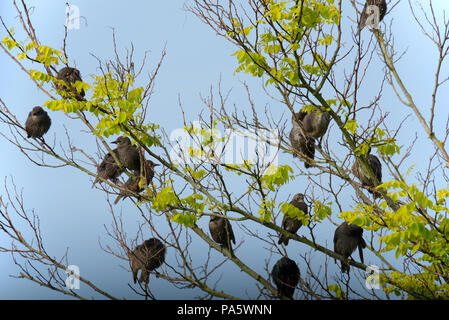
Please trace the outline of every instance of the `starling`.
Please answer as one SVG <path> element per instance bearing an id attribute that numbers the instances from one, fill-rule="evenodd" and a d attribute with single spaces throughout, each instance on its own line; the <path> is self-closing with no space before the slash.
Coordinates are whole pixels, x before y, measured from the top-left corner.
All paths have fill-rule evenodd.
<path id="1" fill-rule="evenodd" d="M 69 67 L 64 67 L 57 73 L 56 77 L 58 80 L 62 80 L 64 81 L 66 85 L 65 86 L 61 84 L 56 84 L 56 89 L 70 93 L 70 92 L 74 94 L 76 99 L 81 101 L 85 95 L 85 93 L 83 89 L 78 93 L 72 85 L 73 84 L 77 81 L 82 81 L 81 77 L 80 72 L 78 69 Z"/>
<path id="2" fill-rule="evenodd" d="M 124 167 L 130 170 L 135 171 L 140 171 L 140 156 L 138 151 L 136 147 L 132 145 L 130 139 L 127 137 L 121 136 L 115 141 L 111 143 L 117 144 L 117 151 L 119 160 Z"/>
<path id="3" fill-rule="evenodd" d="M 293 218 L 285 214 L 283 218 L 282 224 L 282 228 L 290 233 L 295 234 L 302 225 L 301 221 L 295 218 Z M 308 212 L 308 208 L 304 200 L 304 195 L 301 193 L 297 193 L 293 198 L 290 204 L 303 211 L 307 216 Z M 279 239 L 278 244 L 288 245 L 289 238 L 281 235 Z"/>
<path id="4" fill-rule="evenodd" d="M 316 139 L 322 137 L 326 132 L 328 128 L 331 119 L 329 113 L 325 112 L 318 111 L 314 111 L 309 113 L 305 113 L 305 115 L 297 117 L 298 118 L 302 117 L 303 119 L 301 120 L 306 134 L 307 135 Z M 304 113 L 305 112 L 299 112 Z"/>
<path id="5" fill-rule="evenodd" d="M 133 280 L 135 284 L 137 280 L 137 274 L 140 269 L 141 273 L 139 283 L 144 282 L 147 287 L 149 280 L 149 273 L 162 265 L 165 261 L 166 247 L 161 241 L 155 238 L 151 238 L 148 240 L 144 241 L 144 243 L 136 247 L 129 255 L 130 264 L 133 275 Z"/>
<path id="6" fill-rule="evenodd" d="M 125 183 L 124 187 L 130 191 L 136 193 L 141 193 L 144 189 L 139 186 L 140 178 L 141 176 L 139 171 L 134 171 L 134 176 L 129 178 Z M 143 170 L 144 170 L 142 177 L 145 177 L 146 185 L 150 185 L 155 173 L 154 167 L 158 165 L 154 163 L 150 160 L 146 160 Z M 120 199 L 123 199 L 131 195 L 132 193 L 122 190 L 116 199 L 115 198 L 114 204 L 117 204 Z"/>
<path id="7" fill-rule="evenodd" d="M 36 138 L 40 138 L 48 131 L 51 124 L 51 120 L 46 111 L 45 111 L 39 106 L 35 106 L 29 114 L 25 124 L 25 129 L 27 133 L 27 138 L 33 137 Z"/>
<path id="8" fill-rule="evenodd" d="M 277 287 L 279 298 L 287 298 L 291 300 L 293 299 L 293 295 L 300 278 L 300 272 L 298 267 L 296 263 L 292 260 L 286 257 L 282 257 L 273 267 L 271 274 L 273 278 L 273 280 Z"/>
<path id="9" fill-rule="evenodd" d="M 235 244 L 235 237 L 229 220 L 223 217 L 214 216 L 210 216 L 209 229 L 213 240 L 229 250 L 233 255 L 233 251 L 231 241 Z"/>
<path id="10" fill-rule="evenodd" d="M 362 263 L 364 263 L 363 254 L 363 248 L 367 247 L 363 237 L 363 229 L 359 226 L 353 224 L 349 225 L 347 220 L 336 229 L 333 240 L 334 244 L 334 251 L 339 254 L 343 256 L 347 259 L 355 250 L 358 246 L 359 251 L 359 255 Z M 349 272 L 350 268 L 348 262 L 342 261 L 341 270 L 343 272 Z"/>
<path id="11" fill-rule="evenodd" d="M 116 182 L 118 177 L 122 174 L 123 170 L 118 165 L 113 156 L 109 153 L 107 153 L 104 158 L 100 165 L 97 168 L 97 175 L 98 175 L 93 184 L 94 185 L 99 181 L 100 181 L 99 177 L 102 177 L 104 179 L 109 179 L 115 183 Z M 118 149 L 115 149 L 111 151 L 118 157 L 117 150 Z"/>
<path id="12" fill-rule="evenodd" d="M 360 20 L 358 26 L 358 33 L 360 33 L 363 28 L 368 24 L 373 23 L 380 23 L 384 17 L 386 13 L 387 9 L 387 5 L 385 0 L 366 0 L 363 10 L 362 9 Z M 373 9 L 370 9 L 369 6 L 375 6 L 378 8 L 378 13 L 378 17 L 376 17 L 376 12 L 377 10 Z M 368 19 L 372 14 L 374 19 L 375 20 L 368 20 Z"/>
<path id="13" fill-rule="evenodd" d="M 360 181 L 364 187 L 368 189 L 370 193 L 374 194 L 376 196 L 377 193 L 372 191 L 371 188 L 375 188 L 377 185 L 373 178 L 371 180 L 369 174 L 361 167 L 362 165 L 357 158 L 352 167 L 352 172 Z M 375 156 L 370 154 L 370 150 L 366 156 L 369 164 L 378 182 L 381 183 L 382 177 L 382 166 L 379 159 Z"/>
<path id="14" fill-rule="evenodd" d="M 289 135 L 290 142 L 294 150 L 294 155 L 298 158 L 300 154 L 304 158 L 304 162 L 305 168 L 309 168 L 311 165 L 310 159 L 314 160 L 315 148 L 315 141 L 313 137 L 303 135 L 300 128 L 298 124 L 293 120 L 293 127 Z"/>

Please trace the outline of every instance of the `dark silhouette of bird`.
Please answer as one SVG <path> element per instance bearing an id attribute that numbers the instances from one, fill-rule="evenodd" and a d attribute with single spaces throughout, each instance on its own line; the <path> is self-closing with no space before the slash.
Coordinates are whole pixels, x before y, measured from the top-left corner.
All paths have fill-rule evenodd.
<path id="1" fill-rule="evenodd" d="M 138 271 L 140 270 L 141 272 L 139 280 L 138 279 L 139 283 L 145 283 L 146 288 L 148 286 L 149 278 L 149 273 L 153 271 L 164 263 L 165 259 L 166 250 L 166 246 L 158 239 L 154 238 L 150 238 L 142 243 L 143 244 L 137 246 L 133 251 L 129 253 L 129 259 L 131 268 L 133 275 L 133 280 L 136 284 Z"/>
<path id="2" fill-rule="evenodd" d="M 138 151 L 136 147 L 132 145 L 129 137 L 119 136 L 115 142 L 111 142 L 117 144 L 117 152 L 119 160 L 124 167 L 132 171 L 140 171 L 140 156 Z"/>
<path id="3" fill-rule="evenodd" d="M 302 222 L 295 218 L 293 218 L 285 214 L 283 218 L 282 224 L 282 228 L 290 233 L 295 234 L 302 225 Z M 290 202 L 290 204 L 303 211 L 307 216 L 308 212 L 308 208 L 307 205 L 304 201 L 304 194 L 300 193 L 297 193 Z M 288 245 L 289 238 L 281 235 L 279 239 L 278 244 Z"/>
<path id="4" fill-rule="evenodd" d="M 82 81 L 79 69 L 68 67 L 64 67 L 57 73 L 56 78 L 65 82 L 65 85 L 61 84 L 56 84 L 56 89 L 63 91 L 69 94 L 70 98 L 70 94 L 74 95 L 77 100 L 83 100 L 85 93 L 83 89 L 78 93 L 73 85 L 77 81 Z"/>
<path id="5" fill-rule="evenodd" d="M 313 111 L 308 113 L 301 111 L 296 114 L 296 119 L 302 122 L 304 130 L 307 136 L 313 137 L 313 138 L 317 139 L 323 136 L 326 132 L 328 128 L 331 118 L 328 112 L 318 111 Z"/>
<path id="6" fill-rule="evenodd" d="M 108 179 L 114 182 L 115 183 L 117 182 L 117 178 L 122 174 L 124 170 L 123 168 L 121 169 L 115 160 L 111 153 L 107 153 L 104 158 L 100 164 L 97 168 L 97 176 L 93 184 L 93 187 L 99 180 L 101 182 L 100 177 L 104 179 Z M 112 151 L 116 156 L 118 159 L 117 149 L 112 150 Z"/>
<path id="7" fill-rule="evenodd" d="M 51 125 L 51 120 L 46 111 L 45 111 L 39 106 L 35 106 L 32 110 L 28 115 L 25 125 L 25 129 L 27 133 L 27 138 L 33 137 L 36 138 L 41 138 L 49 129 Z"/>
<path id="8" fill-rule="evenodd" d="M 358 33 L 360 33 L 363 28 L 367 25 L 368 19 L 371 15 L 376 15 L 376 10 L 373 10 L 368 7 L 371 6 L 376 6 L 378 9 L 378 21 L 376 16 L 373 16 L 375 20 L 370 20 L 374 23 L 379 22 L 377 23 L 380 23 L 384 17 L 386 13 L 387 9 L 387 4 L 385 0 L 366 0 L 363 10 L 362 9 L 360 20 L 358 26 Z"/>
<path id="9" fill-rule="evenodd" d="M 221 246 L 227 248 L 233 255 L 233 248 L 232 250 L 231 240 L 235 245 L 235 237 L 229 220 L 223 217 L 214 216 L 210 216 L 209 227 L 210 232 L 212 237 L 214 241 L 220 244 Z"/>
<path id="10" fill-rule="evenodd" d="M 292 300 L 295 289 L 299 281 L 300 277 L 300 272 L 298 267 L 296 263 L 292 260 L 286 257 L 282 257 L 282 258 L 278 260 L 276 264 L 274 265 L 271 273 L 273 280 L 277 287 L 279 297 L 282 299 L 288 299 Z"/>
<path id="11" fill-rule="evenodd" d="M 311 168 L 311 162 L 314 158 L 315 150 L 315 141 L 313 137 L 309 136 L 304 136 L 301 131 L 299 126 L 293 119 L 293 127 L 289 135 L 290 142 L 294 150 L 294 156 L 303 159 L 305 168 Z"/>
<path id="12" fill-rule="evenodd" d="M 144 189 L 143 184 L 140 188 L 139 184 L 141 180 L 141 177 L 145 177 L 145 184 L 150 185 L 155 174 L 154 167 L 158 165 L 150 160 L 145 160 L 143 169 L 143 173 L 141 176 L 139 171 L 134 171 L 134 176 L 128 178 L 128 179 L 125 183 L 124 188 L 130 191 L 125 191 L 121 190 L 120 193 L 115 200 L 113 204 L 117 204 L 120 199 L 123 199 L 133 194 L 131 193 L 141 193 Z"/>
<path id="13" fill-rule="evenodd" d="M 378 185 L 374 179 L 370 178 L 370 176 L 359 159 L 356 159 L 352 167 L 352 172 L 360 181 L 363 187 L 367 188 L 369 192 L 373 194 L 375 197 L 378 196 L 378 192 L 371 190 Z M 371 168 L 378 182 L 378 183 L 382 183 L 382 166 L 380 160 L 375 156 L 370 154 L 371 149 L 370 148 L 366 157 Z"/>
<path id="14" fill-rule="evenodd" d="M 346 221 L 339 226 L 335 231 L 333 242 L 334 242 L 334 251 L 339 254 L 343 256 L 347 259 L 356 250 L 357 246 L 359 250 L 359 255 L 362 263 L 364 263 L 363 252 L 363 248 L 366 248 L 366 243 L 363 238 L 363 230 L 361 227 L 354 224 L 350 224 Z M 341 272 L 349 272 L 350 268 L 348 261 L 342 261 L 341 268 Z"/>

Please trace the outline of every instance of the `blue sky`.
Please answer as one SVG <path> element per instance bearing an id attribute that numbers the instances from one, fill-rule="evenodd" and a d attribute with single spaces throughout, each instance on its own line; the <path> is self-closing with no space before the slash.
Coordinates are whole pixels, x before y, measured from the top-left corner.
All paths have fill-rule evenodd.
<path id="1" fill-rule="evenodd" d="M 241 111 L 249 106 L 241 81 L 247 81 L 260 112 L 268 105 L 278 117 L 285 110 L 266 96 L 262 89 L 262 81 L 239 74 L 234 76 L 236 58 L 231 56 L 235 48 L 192 15 L 182 10 L 184 1 L 165 1 L 161 2 L 135 1 L 71 1 L 78 7 L 87 24 L 82 23 L 80 30 L 72 30 L 69 35 L 67 50 L 71 64 L 80 69 L 84 80 L 89 82 L 89 75 L 97 73 L 97 62 L 90 54 L 106 59 L 113 58 L 111 26 L 115 31 L 120 53 L 133 42 L 135 50 L 135 60 L 139 62 L 145 50 L 150 51 L 146 71 L 151 71 L 159 59 L 165 44 L 167 54 L 156 82 L 155 91 L 150 104 L 150 120 L 163 126 L 168 133 L 183 126 L 178 103 L 180 98 L 186 111 L 187 120 L 194 121 L 203 106 L 199 95 L 207 96 L 211 86 L 217 87 L 220 77 L 225 90 L 232 89 L 229 106 L 236 105 Z M 61 256 L 69 246 L 70 263 L 80 266 L 82 276 L 93 281 L 96 285 L 118 297 L 139 298 L 127 288 L 132 279 L 126 263 L 102 251 L 99 245 L 112 243 L 105 233 L 104 226 L 109 227 L 112 220 L 103 192 L 91 188 L 92 178 L 71 167 L 54 169 L 35 166 L 16 148 L 1 137 L 0 177 L 2 186 L 5 177 L 9 184 L 11 176 L 23 192 L 26 210 L 34 210 L 40 219 L 44 240 L 51 255 Z M 403 1 L 385 20 L 388 25 L 392 21 L 398 52 L 408 49 L 406 55 L 398 65 L 404 75 L 405 83 L 416 95 L 416 103 L 424 108 L 429 104 L 432 87 L 435 51 L 412 22 L 407 3 Z M 33 105 L 41 105 L 47 100 L 6 55 L 0 54 L 0 96 L 23 122 Z M 62 46 L 65 16 L 65 1 L 40 0 L 27 2 L 29 7 L 36 6 L 31 17 L 41 42 L 58 49 Z M 0 299 L 42 299 L 65 298 L 61 295 L 25 280 L 12 278 L 19 271 L 8 254 L 0 254 Z M 64 125 L 68 128 L 75 143 L 93 154 L 96 150 L 94 140 L 82 131 L 81 124 L 69 120 L 60 113 L 51 112 L 52 126 L 45 139 L 64 139 Z M 244 241 L 237 254 L 247 258 L 247 263 L 262 273 L 268 253 L 262 246 L 235 227 L 237 242 Z M 227 262 L 224 271 L 224 287 L 239 297 L 252 297 L 256 291 L 251 279 Z M 152 278 L 151 285 L 158 298 L 194 298 L 198 292 L 194 290 L 179 290 L 167 285 L 164 280 Z M 398 102 L 390 87 L 386 86 L 381 104 L 391 113 L 390 123 L 396 123 L 410 112 Z M 136 231 L 140 215 L 128 199 L 114 208 L 123 215 L 129 235 Z M 375 57 L 360 99 L 369 102 L 372 98 L 366 84 L 381 78 L 382 63 Z M 0 13 L 8 26 L 16 25 L 17 35 L 21 33 L 13 6 L 5 1 L 0 1 Z M 413 138 L 409 132 L 423 134 L 416 119 L 411 118 L 399 141 L 406 145 Z M 319 242 L 331 247 L 334 227 L 328 224 L 318 227 Z M 427 159 L 428 145 L 424 137 L 417 141 L 422 144 L 409 163 L 418 165 Z M 282 190 L 282 195 L 287 197 L 306 188 L 306 180 L 299 178 Z M 300 262 L 299 255 L 310 251 L 303 244 L 291 243 L 288 248 L 289 256 Z M 194 255 L 198 262 L 205 258 L 207 252 L 205 246 L 199 245 Z M 441 134 L 447 115 L 447 110 L 439 114 L 438 132 Z M 449 9 L 447 0 L 433 1 L 436 7 Z M 208 234 L 207 225 L 208 219 L 204 218 L 198 223 Z M 352 202 L 351 193 L 342 202 L 350 209 Z M 291 157 L 282 154 L 279 162 L 292 163 Z M 322 254 L 314 253 L 316 268 L 321 262 Z M 350 21 L 346 16 L 354 11 L 348 10 L 344 19 L 344 27 L 349 27 Z M 441 101 L 448 101 L 448 92 L 444 87 Z M 81 293 L 96 298 L 100 297 L 82 288 Z M 0 232 L 0 245 L 10 242 Z M 173 263 L 174 259 L 168 250 L 167 259 Z M 0 130 L 7 133 L 7 127 L 2 124 Z M 199 244 L 200 240 L 194 235 L 192 240 Z M 330 267 L 335 272 L 335 265 L 331 260 Z M 233 181 L 234 187 L 239 186 L 238 180 Z M 351 38 L 347 37 L 346 42 L 351 46 Z M 363 37 L 367 38 L 371 35 L 365 31 Z M 212 257 L 218 257 L 218 252 L 212 252 Z M 390 176 L 384 172 L 385 181 Z M 333 212 L 333 218 L 339 215 Z M 370 263 L 369 254 L 366 262 Z"/>

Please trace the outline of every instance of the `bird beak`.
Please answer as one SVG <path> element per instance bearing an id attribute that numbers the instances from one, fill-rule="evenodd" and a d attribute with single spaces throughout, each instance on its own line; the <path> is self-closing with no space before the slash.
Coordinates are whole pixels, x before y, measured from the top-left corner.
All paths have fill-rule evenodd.
<path id="1" fill-rule="evenodd" d="M 110 143 L 116 144 L 119 142 L 116 141 L 114 141 Z"/>

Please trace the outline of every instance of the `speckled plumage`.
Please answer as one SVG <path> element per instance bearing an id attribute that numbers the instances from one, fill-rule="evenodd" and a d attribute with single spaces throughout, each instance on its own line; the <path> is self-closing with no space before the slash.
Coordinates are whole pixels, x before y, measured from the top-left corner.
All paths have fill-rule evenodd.
<path id="1" fill-rule="evenodd" d="M 144 283 L 147 287 L 149 280 L 149 273 L 162 265 L 165 261 L 166 247 L 159 239 L 154 238 L 150 238 L 140 245 L 137 246 L 133 251 L 129 253 L 129 258 L 134 284 L 137 280 L 138 271 L 140 270 L 141 274 L 139 279 L 139 283 Z"/>
<path id="2" fill-rule="evenodd" d="M 74 95 L 77 100 L 82 100 L 82 99 L 85 95 L 85 93 L 83 89 L 82 91 L 78 93 L 73 86 L 73 84 L 77 81 L 82 81 L 81 77 L 80 72 L 78 69 L 69 67 L 64 67 L 57 73 L 56 78 L 59 80 L 63 80 L 65 83 L 65 85 L 61 84 L 56 84 L 56 88 L 59 90 L 66 92 L 66 93 Z"/>
<path id="3" fill-rule="evenodd" d="M 350 257 L 353 252 L 358 248 L 360 257 L 362 263 L 364 263 L 363 254 L 363 248 L 367 247 L 363 237 L 363 229 L 359 226 L 353 224 L 349 225 L 347 221 L 345 221 L 335 230 L 333 242 L 334 242 L 334 251 L 339 254 L 340 254 L 346 258 Z M 342 272 L 349 272 L 350 267 L 347 262 L 342 262 L 341 267 Z"/>
<path id="4" fill-rule="evenodd" d="M 292 129 L 289 135 L 290 142 L 292 146 L 296 157 L 302 156 L 304 163 L 305 167 L 308 168 L 311 166 L 310 161 L 306 158 L 314 159 L 315 149 L 315 141 L 313 137 L 309 136 L 304 136 L 301 131 L 299 126 L 292 118 Z"/>
<path id="5" fill-rule="evenodd" d="M 297 234 L 296 233 L 302 225 L 301 221 L 297 219 L 290 217 L 286 214 L 285 214 L 283 218 L 282 224 L 282 228 L 287 231 L 293 234 Z M 304 195 L 301 193 L 297 193 L 293 198 L 290 203 L 291 204 L 297 208 L 301 210 L 306 214 L 308 214 L 308 209 L 307 205 L 304 201 Z M 279 239 L 278 244 L 281 244 L 288 245 L 289 239 L 288 237 L 284 237 L 282 234 Z"/>
<path id="6" fill-rule="evenodd" d="M 133 194 L 130 192 L 138 193 L 143 192 L 144 188 L 139 187 L 140 178 L 141 176 L 139 171 L 134 171 L 134 177 L 129 177 L 124 186 L 128 191 L 120 191 L 120 193 L 115 200 L 113 204 L 117 204 L 120 199 L 123 199 Z M 157 165 L 150 160 L 146 160 L 144 165 L 143 170 L 144 171 L 142 176 L 145 177 L 146 185 L 150 185 L 155 174 L 154 167 Z"/>
<path id="7" fill-rule="evenodd" d="M 374 11 L 370 11 L 368 6 L 377 6 L 379 10 L 379 21 L 377 22 L 381 22 L 385 15 L 387 10 L 387 4 L 385 0 L 367 0 L 365 3 L 363 10 L 361 11 L 361 15 L 360 20 L 358 26 L 358 33 L 360 33 L 363 28 L 367 25 L 367 21 L 370 16 L 371 15 L 375 13 Z"/>
<path id="8" fill-rule="evenodd" d="M 286 298 L 293 299 L 293 295 L 296 287 L 299 281 L 300 276 L 300 272 L 298 267 L 296 263 L 292 260 L 286 257 L 282 257 L 282 258 L 278 260 L 276 264 L 273 266 L 271 274 L 274 282 L 277 288 L 279 297 L 284 299 Z"/>
<path id="9" fill-rule="evenodd" d="M 232 227 L 228 219 L 221 217 L 214 216 L 210 216 L 209 227 L 210 232 L 213 240 L 229 250 L 233 255 L 233 249 L 231 243 L 232 241 L 235 245 L 235 237 L 233 232 Z"/>
<path id="10" fill-rule="evenodd" d="M 26 121 L 25 125 L 25 129 L 27 133 L 27 138 L 33 137 L 37 138 L 41 138 L 49 129 L 51 125 L 51 120 L 46 111 L 45 111 L 39 106 L 35 106 L 29 114 Z"/>
<path id="11" fill-rule="evenodd" d="M 368 188 L 374 188 L 377 184 L 374 179 L 370 179 L 370 176 L 362 166 L 362 164 L 357 158 L 352 167 L 352 172 L 360 181 L 363 186 L 367 187 L 370 193 L 374 192 Z M 382 166 L 380 160 L 376 156 L 369 154 L 366 155 L 369 164 L 373 172 L 379 183 L 381 183 L 382 179 Z"/>
<path id="12" fill-rule="evenodd" d="M 130 139 L 127 137 L 121 136 L 115 141 L 111 143 L 117 144 L 117 152 L 119 160 L 124 167 L 130 170 L 135 171 L 140 171 L 140 156 L 138 151 L 136 147 L 132 145 Z"/>

